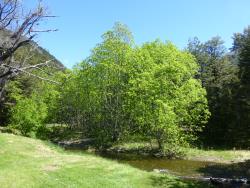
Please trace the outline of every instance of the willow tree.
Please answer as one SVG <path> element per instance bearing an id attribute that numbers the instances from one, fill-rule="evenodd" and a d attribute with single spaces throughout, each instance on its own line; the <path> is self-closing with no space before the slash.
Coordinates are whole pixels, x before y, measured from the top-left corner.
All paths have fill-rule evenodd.
<path id="1" fill-rule="evenodd" d="M 129 76 L 130 76 L 126 68 L 129 62 L 129 58 L 132 51 L 133 41 L 132 35 L 125 25 L 118 23 L 117 22 L 113 29 L 113 30 L 106 32 L 103 36 L 103 42 L 96 47 L 93 51 L 90 61 L 95 63 L 98 76 L 96 80 L 97 89 L 101 98 L 100 103 L 100 109 L 101 121 L 99 121 L 99 131 L 106 136 L 108 135 L 112 142 L 119 140 L 123 135 L 126 130 L 128 123 L 127 115 L 124 110 L 124 105 L 126 98 L 126 93 L 128 85 Z"/>
<path id="2" fill-rule="evenodd" d="M 197 132 L 201 131 L 209 116 L 209 112 L 207 107 L 206 92 L 204 88 L 202 88 L 200 80 L 194 79 L 198 71 L 198 66 L 193 56 L 188 53 L 179 51 L 175 46 L 169 43 L 163 43 L 159 41 L 154 41 L 156 42 L 147 43 L 135 51 L 134 55 L 132 68 L 133 76 L 129 83 L 129 101 L 131 113 L 140 131 L 147 136 L 157 140 L 161 151 L 167 151 L 169 155 L 174 152 L 175 147 L 195 139 Z"/>
<path id="3" fill-rule="evenodd" d="M 96 46 L 89 57 L 75 68 L 70 79 L 67 82 L 64 89 L 62 99 L 63 107 L 62 105 L 63 113 L 64 121 L 71 125 L 74 128 L 83 130 L 85 136 L 94 137 L 98 146 L 102 147 L 106 147 L 120 139 L 123 135 L 127 122 L 127 117 L 124 108 L 124 104 L 129 76 L 126 69 L 129 57 L 132 51 L 133 41 L 132 35 L 126 27 L 126 26 L 119 23 L 116 23 L 113 29 L 104 33 L 102 37 L 103 41 Z"/>

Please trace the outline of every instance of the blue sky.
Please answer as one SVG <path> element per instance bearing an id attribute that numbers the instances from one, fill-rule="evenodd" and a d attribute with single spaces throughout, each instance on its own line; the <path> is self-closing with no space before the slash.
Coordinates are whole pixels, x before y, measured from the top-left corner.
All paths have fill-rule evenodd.
<path id="1" fill-rule="evenodd" d="M 58 16 L 43 23 L 42 28 L 55 28 L 60 30 L 56 32 L 40 34 L 37 38 L 38 43 L 45 48 L 69 68 L 89 56 L 91 50 L 97 43 L 101 41 L 101 35 L 112 27 L 114 23 L 118 21 L 127 25 L 133 33 L 136 43 L 141 44 L 145 42 L 154 40 L 158 38 L 164 41 L 169 40 L 182 50 L 185 47 L 189 38 L 196 36 L 203 41 L 207 40 L 214 36 L 220 35 L 228 48 L 232 42 L 231 38 L 233 33 L 242 31 L 246 26 L 250 25 L 250 0 L 70 0 L 43 0 L 44 4 L 46 4 L 52 14 Z M 28 8 L 34 4 L 34 0 L 24 0 Z"/>

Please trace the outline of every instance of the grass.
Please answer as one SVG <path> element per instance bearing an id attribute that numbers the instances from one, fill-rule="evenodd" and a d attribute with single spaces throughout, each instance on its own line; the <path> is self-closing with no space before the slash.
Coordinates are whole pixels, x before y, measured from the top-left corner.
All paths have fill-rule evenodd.
<path id="1" fill-rule="evenodd" d="M 223 163 L 242 162 L 250 159 L 250 151 L 248 150 L 208 150 L 204 150 L 193 148 L 187 148 L 183 150 L 185 150 L 186 156 L 187 159 L 196 160 L 208 161 L 219 162 Z"/>
<path id="2" fill-rule="evenodd" d="M 190 160 L 206 161 L 222 163 L 242 162 L 250 159 L 250 150 L 216 150 L 212 149 L 208 150 L 204 150 L 195 148 L 181 148 L 181 149 L 185 155 L 184 158 Z M 151 149 L 152 148 L 157 148 L 157 144 L 150 145 L 149 143 L 145 142 L 129 142 L 125 143 L 120 143 L 112 147 L 111 149 L 116 150 L 120 150 L 125 152 L 136 151 L 142 151 L 142 150 L 146 151 Z"/>
<path id="3" fill-rule="evenodd" d="M 125 188 L 136 187 L 140 188 L 155 187 L 167 187 L 171 188 L 186 187 L 206 187 L 204 184 L 195 182 L 185 182 L 175 177 L 168 175 L 159 174 L 152 172 L 146 172 L 129 166 L 88 154 L 82 154 L 66 152 L 57 147 L 42 141 L 24 137 L 0 133 L 0 184 L 2 188 L 13 187 L 27 188 L 32 187 L 62 187 L 98 188 L 127 187 Z"/>

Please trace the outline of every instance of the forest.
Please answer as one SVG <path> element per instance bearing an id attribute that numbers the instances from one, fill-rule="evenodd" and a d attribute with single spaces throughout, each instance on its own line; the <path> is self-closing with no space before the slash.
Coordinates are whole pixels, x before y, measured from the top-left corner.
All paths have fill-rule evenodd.
<path id="1" fill-rule="evenodd" d="M 250 144 L 250 26 L 243 27 L 241 33 L 232 33 L 233 44 L 228 50 L 225 46 L 223 39 L 218 35 L 207 41 L 202 41 L 196 37 L 189 39 L 184 49 L 180 49 L 170 41 L 154 40 L 139 45 L 135 43 L 133 34 L 125 24 L 116 21 L 113 27 L 102 35 L 102 41 L 95 45 L 88 57 L 71 69 L 67 68 L 50 53 L 36 44 L 33 38 L 37 33 L 32 33 L 33 26 L 49 16 L 45 13 L 43 8 L 38 6 L 35 12 L 28 13 L 25 18 L 18 18 L 13 14 L 18 10 L 18 0 L 1 1 L 0 14 L 0 132 L 38 139 L 58 144 L 67 142 L 82 141 L 88 141 L 88 148 L 97 152 L 105 152 L 116 151 L 121 145 L 136 143 L 143 146 L 137 148 L 141 153 L 171 159 L 181 158 L 187 155 L 187 151 L 195 148 L 207 150 L 211 149 L 222 150 L 249 150 Z M 129 146 L 124 152 L 133 152 L 133 146 Z M 17 19 L 23 24 L 16 23 Z"/>

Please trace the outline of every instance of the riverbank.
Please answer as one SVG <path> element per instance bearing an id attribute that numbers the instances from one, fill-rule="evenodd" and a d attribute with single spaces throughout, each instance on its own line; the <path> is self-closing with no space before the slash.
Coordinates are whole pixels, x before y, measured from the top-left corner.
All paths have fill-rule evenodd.
<path id="1" fill-rule="evenodd" d="M 184 149 L 186 154 L 185 157 L 185 159 L 191 160 L 212 162 L 223 163 L 238 163 L 250 160 L 250 150 L 212 150 L 214 149 L 208 150 L 203 150 L 195 148 L 187 148 L 189 149 Z"/>
<path id="2" fill-rule="evenodd" d="M 2 188 L 9 187 L 75 187 L 125 187 L 140 187 L 144 188 L 151 187 L 180 187 L 208 187 L 208 185 L 203 183 L 186 181 L 181 180 L 173 176 L 165 174 L 161 174 L 153 172 L 148 172 L 134 168 L 128 165 L 122 164 L 96 156 L 91 154 L 66 152 L 56 146 L 39 140 L 8 134 L 0 133 L 0 184 Z"/>
<path id="3" fill-rule="evenodd" d="M 188 160 L 199 161 L 209 162 L 222 163 L 236 163 L 243 162 L 247 160 L 250 160 L 250 150 L 217 150 L 211 149 L 207 150 L 195 148 L 181 148 L 183 155 L 180 156 L 180 158 Z M 120 143 L 115 145 L 109 149 L 110 152 L 123 153 L 133 153 L 145 155 L 150 154 L 151 151 L 155 151 L 157 146 L 151 145 L 149 143 L 139 142 L 132 142 L 130 143 Z"/>

